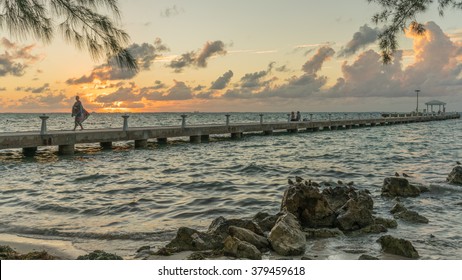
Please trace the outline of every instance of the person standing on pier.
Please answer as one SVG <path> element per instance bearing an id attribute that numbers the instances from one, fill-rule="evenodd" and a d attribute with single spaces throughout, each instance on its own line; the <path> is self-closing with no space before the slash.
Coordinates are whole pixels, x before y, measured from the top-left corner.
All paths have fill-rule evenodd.
<path id="1" fill-rule="evenodd" d="M 77 96 L 75 97 L 76 101 L 72 108 L 72 116 L 75 117 L 75 126 L 73 130 L 75 131 L 78 125 L 81 129 L 82 131 L 83 129 L 82 123 L 88 118 L 89 114 L 84 108 L 81 101 L 80 100 L 79 96 Z"/>

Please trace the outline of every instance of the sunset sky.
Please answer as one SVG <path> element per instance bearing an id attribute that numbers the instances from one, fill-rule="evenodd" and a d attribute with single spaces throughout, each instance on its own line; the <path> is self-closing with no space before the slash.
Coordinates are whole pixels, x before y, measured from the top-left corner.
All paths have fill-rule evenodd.
<path id="1" fill-rule="evenodd" d="M 376 37 L 381 28 L 371 23 L 371 17 L 379 9 L 365 0 L 336 1 L 325 0 L 119 0 L 122 17 L 120 24 L 131 37 L 130 49 L 139 62 L 141 70 L 137 73 L 123 71 L 105 61 L 93 61 L 87 52 L 65 43 L 58 34 L 51 44 L 13 38 L 3 29 L 0 35 L 0 112 L 69 112 L 75 96 L 79 95 L 88 111 L 105 112 L 187 112 L 191 111 L 212 112 L 281 112 L 297 110 L 304 112 L 411 111 L 416 107 L 416 89 L 420 90 L 420 109 L 428 101 L 437 99 L 448 103 L 447 111 L 462 111 L 462 11 L 447 11 L 444 17 L 440 17 L 435 7 L 417 19 L 426 24 L 427 32 L 423 37 L 410 33 L 400 35 L 400 49 L 391 65 L 382 65 L 378 51 Z"/>

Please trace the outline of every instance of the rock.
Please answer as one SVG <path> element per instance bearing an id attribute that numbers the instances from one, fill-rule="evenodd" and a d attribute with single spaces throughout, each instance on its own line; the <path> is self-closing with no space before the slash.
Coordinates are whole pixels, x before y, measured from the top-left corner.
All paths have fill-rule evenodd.
<path id="1" fill-rule="evenodd" d="M 408 209 L 399 203 L 396 203 L 390 211 L 393 214 L 400 212 L 402 212 L 407 210 Z"/>
<path id="2" fill-rule="evenodd" d="M 338 227 L 343 231 L 352 231 L 360 229 L 374 224 L 374 219 L 371 211 L 367 205 L 363 204 L 358 200 L 354 199 L 350 199 L 341 210 L 338 211 L 337 222 Z"/>
<path id="3" fill-rule="evenodd" d="M 336 228 L 328 228 L 318 229 L 306 228 L 303 230 L 305 233 L 305 235 L 307 239 L 318 238 L 328 238 L 342 236 L 344 235 L 342 231 Z"/>
<path id="4" fill-rule="evenodd" d="M 380 224 L 374 224 L 367 226 L 361 229 L 361 232 L 364 233 L 371 234 L 375 234 L 380 233 L 387 232 L 387 228 L 384 225 Z"/>
<path id="5" fill-rule="evenodd" d="M 81 256 L 78 257 L 77 260 L 123 260 L 123 258 L 115 254 L 104 252 L 106 251 L 99 250 L 95 250 L 89 254 Z"/>
<path id="6" fill-rule="evenodd" d="M 180 227 L 177 232 L 176 237 L 166 245 L 166 248 L 173 252 L 190 251 L 212 250 L 221 248 L 223 243 L 222 242 L 223 239 L 219 236 L 207 233 L 200 232 L 194 229 L 189 228 L 185 227 Z"/>
<path id="7" fill-rule="evenodd" d="M 300 221 L 303 226 L 314 228 L 330 227 L 334 227 L 335 214 L 325 196 L 321 194 L 318 188 L 312 186 L 308 186 L 304 184 L 298 184 L 288 187 L 284 193 L 281 205 L 281 211 L 285 210 L 291 213 Z"/>
<path id="8" fill-rule="evenodd" d="M 400 219 L 408 222 L 421 223 L 428 223 L 429 221 L 427 218 L 419 214 L 415 211 L 409 210 L 405 207 L 398 203 L 394 205 L 394 206 L 390 211 L 393 215 L 395 219 Z"/>
<path id="9" fill-rule="evenodd" d="M 412 259 L 416 259 L 420 258 L 418 253 L 410 241 L 403 239 L 396 238 L 389 235 L 386 235 L 381 237 L 376 241 L 381 244 L 382 250 L 386 253 L 397 255 Z"/>
<path id="10" fill-rule="evenodd" d="M 245 219 L 227 219 L 221 216 L 212 221 L 209 227 L 208 232 L 209 234 L 216 235 L 220 236 L 223 240 L 229 235 L 228 230 L 229 226 L 234 226 L 247 229 L 259 235 L 264 236 L 263 232 L 259 225 L 255 222 L 251 220 Z"/>
<path id="11" fill-rule="evenodd" d="M 384 179 L 384 181 L 382 189 L 382 195 L 386 196 L 395 197 L 393 196 L 410 197 L 415 197 L 420 195 L 420 189 L 413 185 L 411 185 L 407 179 L 399 177 L 388 177 Z"/>
<path id="12" fill-rule="evenodd" d="M 405 209 L 407 210 L 399 212 L 398 212 L 394 214 L 394 216 L 397 220 L 398 219 L 404 220 L 408 222 L 421 223 L 428 223 L 429 221 L 427 218 L 419 214 L 415 211 Z"/>
<path id="13" fill-rule="evenodd" d="M 329 203 L 330 207 L 335 211 L 336 211 L 344 205 L 351 198 L 351 194 L 355 192 L 354 188 L 346 187 L 338 187 L 332 188 L 330 187 L 323 190 L 322 193 L 325 197 Z"/>
<path id="14" fill-rule="evenodd" d="M 0 260 L 58 260 L 59 258 L 55 256 L 51 255 L 45 251 L 35 251 L 24 254 L 21 254 L 12 249 L 10 246 L 1 245 L 0 248 Z"/>
<path id="15" fill-rule="evenodd" d="M 256 260 L 260 260 L 262 259 L 262 255 L 260 251 L 253 245 L 245 241 L 239 240 L 238 238 L 231 236 L 229 236 L 225 239 L 224 244 L 224 248 L 223 250 L 225 254 L 230 255 L 237 258 L 244 258 Z"/>
<path id="16" fill-rule="evenodd" d="M 382 225 L 386 228 L 397 228 L 397 221 L 393 219 L 389 219 L 378 217 L 374 217 L 374 224 L 378 225 Z"/>
<path id="17" fill-rule="evenodd" d="M 459 165 L 453 168 L 453 169 L 448 176 L 447 179 L 448 182 L 454 184 L 462 185 L 462 166 Z"/>
<path id="18" fill-rule="evenodd" d="M 284 213 L 277 221 L 275 225 L 271 231 L 270 231 L 268 239 L 273 249 L 279 254 L 283 256 L 301 255 L 305 252 L 306 240 L 305 234 L 302 232 L 301 227 L 297 219 L 293 214 L 289 213 Z"/>
<path id="19" fill-rule="evenodd" d="M 358 259 L 359 260 L 379 260 L 378 258 L 365 254 L 361 255 Z"/>
<path id="20" fill-rule="evenodd" d="M 237 227 L 233 226 L 229 226 L 229 234 L 234 237 L 238 238 L 239 240 L 247 242 L 253 245 L 260 250 L 266 251 L 269 249 L 269 245 L 270 245 L 268 241 L 265 237 L 258 235 L 251 231 L 247 229 Z"/>
<path id="21" fill-rule="evenodd" d="M 269 232 L 274 226 L 277 220 L 280 215 L 279 214 L 273 215 L 263 212 L 259 212 L 254 216 L 252 220 L 255 222 L 256 222 L 263 232 Z"/>

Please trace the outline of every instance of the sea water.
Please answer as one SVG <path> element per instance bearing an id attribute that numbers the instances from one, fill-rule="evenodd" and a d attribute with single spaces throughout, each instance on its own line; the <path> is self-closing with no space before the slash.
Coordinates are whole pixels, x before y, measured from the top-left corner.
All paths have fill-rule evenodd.
<path id="1" fill-rule="evenodd" d="M 182 226 L 203 230 L 217 217 L 234 218 L 251 217 L 262 210 L 275 215 L 279 210 L 283 193 L 288 186 L 287 179 L 297 176 L 314 181 L 354 181 L 356 189 L 369 189 L 374 201 L 374 215 L 392 219 L 390 211 L 397 200 L 381 197 L 383 178 L 404 172 L 412 176 L 411 180 L 429 187 L 429 191 L 415 198 L 400 198 L 402 205 L 428 218 L 429 224 L 417 224 L 398 220 L 398 227 L 381 234 L 349 235 L 342 237 L 307 241 L 307 256 L 321 259 L 357 259 L 361 253 L 384 258 L 376 241 L 384 233 L 411 241 L 423 259 L 462 259 L 462 186 L 447 184 L 446 177 L 461 157 L 462 120 L 442 121 L 319 132 L 279 133 L 267 137 L 259 133 L 246 134 L 242 140 L 231 140 L 229 135 L 212 135 L 208 143 L 190 144 L 188 138 L 171 138 L 166 145 L 158 145 L 155 139 L 150 140 L 146 149 L 134 149 L 134 142 L 115 142 L 112 150 L 102 150 L 97 143 L 77 145 L 74 156 L 58 156 L 56 147 L 40 147 L 35 157 L 24 157 L 19 149 L 0 150 L 0 233 L 36 239 L 61 240 L 70 241 L 76 248 L 89 252 L 99 249 L 118 254 L 126 258 L 134 258 L 138 247 L 149 246 L 154 250 L 164 245 L 173 238 L 178 228 Z M 41 122 L 38 114 L 0 114 L 0 132 L 23 131 L 39 131 Z M 129 114 L 129 127 L 180 125 L 181 113 L 154 113 L 150 114 Z M 108 128 L 121 128 L 123 124 L 122 114 L 92 114 L 84 124 L 85 129 Z M 225 113 L 187 113 L 187 124 L 225 124 Z M 69 114 L 49 114 L 48 130 L 69 130 L 73 128 L 73 120 Z M 260 122 L 260 113 L 230 113 L 230 123 Z M 332 113 L 331 119 L 380 117 L 380 113 Z M 264 121 L 287 121 L 287 113 L 264 113 Z M 327 119 L 328 113 L 315 113 L 312 120 Z M 302 117 L 311 118 L 305 112 Z"/>

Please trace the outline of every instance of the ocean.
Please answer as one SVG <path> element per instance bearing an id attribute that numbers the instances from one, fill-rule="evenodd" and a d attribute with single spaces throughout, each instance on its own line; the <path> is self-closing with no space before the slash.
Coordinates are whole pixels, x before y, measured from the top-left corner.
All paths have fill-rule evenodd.
<path id="1" fill-rule="evenodd" d="M 306 254 L 312 258 L 325 259 L 357 259 L 361 253 L 386 258 L 376 240 L 383 234 L 388 234 L 411 241 L 423 259 L 462 259 L 462 186 L 449 185 L 445 179 L 458 160 L 462 160 L 462 121 L 458 119 L 434 122 L 416 123 L 333 131 L 307 132 L 292 134 L 283 132 L 268 136 L 247 133 L 241 140 L 231 140 L 229 135 L 211 136 L 209 143 L 191 144 L 188 138 L 169 139 L 166 145 L 158 145 L 155 139 L 150 140 L 146 149 L 134 149 L 132 142 L 115 142 L 112 150 L 102 150 L 97 143 L 77 145 L 74 156 L 58 156 L 56 147 L 40 147 L 35 157 L 24 157 L 19 149 L 0 150 L 0 234 L 30 238 L 38 243 L 42 240 L 70 241 L 75 248 L 88 252 L 98 249 L 117 254 L 127 259 L 135 258 L 137 249 L 142 246 L 150 246 L 155 250 L 173 238 L 178 228 L 182 226 L 203 230 L 217 217 L 234 218 L 251 217 L 261 211 L 277 214 L 289 178 L 297 176 L 314 181 L 354 182 L 356 188 L 369 190 L 373 198 L 375 215 L 392 219 L 390 210 L 397 201 L 380 196 L 384 178 L 404 172 L 412 176 L 410 180 L 428 186 L 429 191 L 415 198 L 400 198 L 401 204 L 430 219 L 428 224 L 416 224 L 398 220 L 398 227 L 386 233 L 362 235 L 353 234 L 335 238 L 308 240 Z M 40 130 L 39 114 L 0 114 L 0 132 Z M 129 127 L 181 125 L 181 113 L 141 113 L 129 115 Z M 122 127 L 123 121 L 122 114 L 106 114 L 94 113 L 84 124 L 85 129 Z M 187 124 L 225 123 L 225 113 L 194 113 L 187 113 Z M 73 118 L 68 114 L 49 114 L 48 130 L 69 130 L 73 128 Z M 230 123 L 260 122 L 260 113 L 230 113 Z M 331 119 L 380 117 L 380 113 L 332 113 Z M 287 121 L 287 113 L 264 113 L 264 121 Z M 328 113 L 313 113 L 313 119 L 328 119 Z M 309 118 L 308 113 L 302 113 L 304 118 Z"/>

